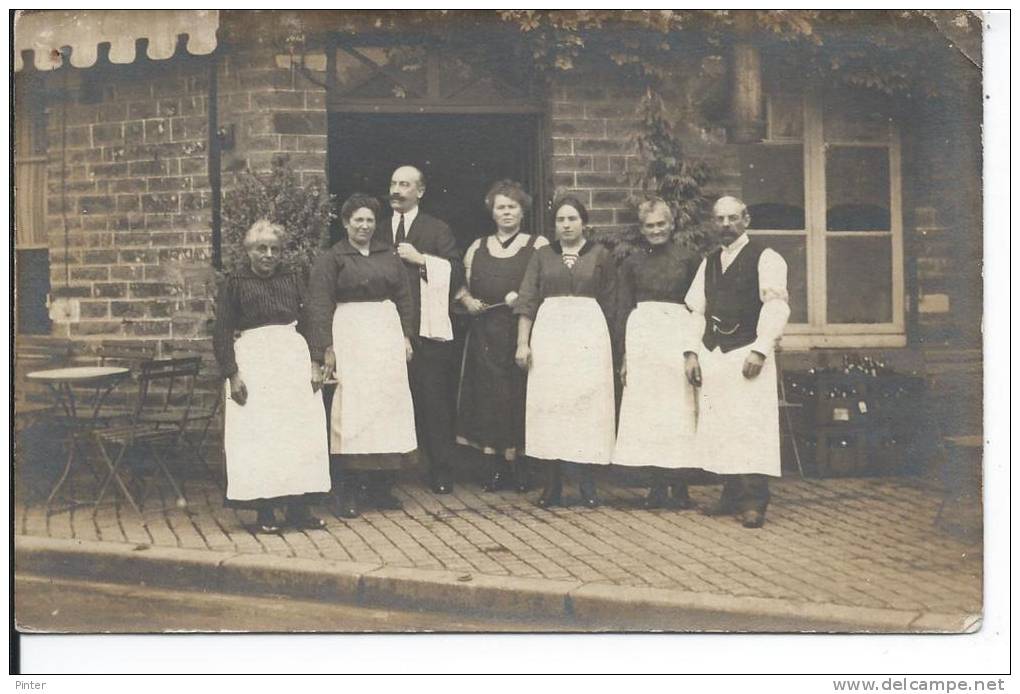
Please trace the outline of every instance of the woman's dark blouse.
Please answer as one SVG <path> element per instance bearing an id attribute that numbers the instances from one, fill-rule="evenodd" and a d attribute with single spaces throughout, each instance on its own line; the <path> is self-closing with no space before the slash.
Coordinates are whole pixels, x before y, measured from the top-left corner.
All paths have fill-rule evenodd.
<path id="1" fill-rule="evenodd" d="M 656 247 L 644 244 L 624 260 L 620 267 L 616 306 L 619 334 L 623 335 L 628 317 L 639 302 L 648 301 L 675 303 L 683 303 L 688 289 L 700 264 L 700 257 L 671 240 Z"/>
<path id="2" fill-rule="evenodd" d="M 561 296 L 579 296 L 595 298 L 602 308 L 611 332 L 615 332 L 614 308 L 617 280 L 616 264 L 611 254 L 605 247 L 587 240 L 579 252 L 579 256 L 572 269 L 567 268 L 562 259 L 562 247 L 557 241 L 535 251 L 530 259 L 513 313 L 527 316 L 534 320 L 542 301 L 547 298 Z"/>
<path id="3" fill-rule="evenodd" d="M 308 340 L 313 360 L 321 361 L 327 348 L 333 345 L 332 325 L 337 303 L 393 301 L 397 310 L 404 335 L 409 337 L 414 334 L 413 320 L 414 310 L 412 297 L 403 265 L 390 244 L 373 238 L 366 257 L 344 238 L 317 258 L 312 269 L 307 301 Z"/>
<path id="4" fill-rule="evenodd" d="M 237 371 L 234 348 L 235 332 L 270 325 L 286 325 L 297 321 L 299 333 L 308 336 L 303 318 L 304 290 L 303 282 L 297 273 L 280 269 L 268 278 L 259 277 L 248 267 L 227 276 L 220 288 L 217 300 L 214 333 L 214 354 L 224 377 L 229 377 Z"/>

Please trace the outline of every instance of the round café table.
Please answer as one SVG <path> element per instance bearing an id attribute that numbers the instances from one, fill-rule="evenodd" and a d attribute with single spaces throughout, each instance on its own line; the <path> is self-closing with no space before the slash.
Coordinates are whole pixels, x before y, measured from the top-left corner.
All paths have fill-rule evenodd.
<path id="1" fill-rule="evenodd" d="M 79 453 L 84 457 L 84 451 L 79 449 L 97 424 L 103 404 L 111 391 L 130 375 L 130 370 L 123 367 L 101 366 L 74 366 L 29 372 L 26 377 L 32 381 L 44 383 L 53 394 L 59 410 L 63 412 L 68 426 L 67 444 L 68 448 L 68 457 L 60 477 L 47 498 L 46 505 L 48 510 L 59 491 L 68 479 Z M 95 394 L 89 406 L 88 416 L 80 416 L 75 389 L 94 388 Z M 71 505 L 75 506 L 84 503 L 72 500 Z"/>

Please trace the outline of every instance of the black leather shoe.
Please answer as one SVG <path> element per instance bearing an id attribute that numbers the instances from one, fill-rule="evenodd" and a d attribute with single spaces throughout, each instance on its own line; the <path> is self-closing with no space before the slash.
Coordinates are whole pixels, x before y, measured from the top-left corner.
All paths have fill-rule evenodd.
<path id="1" fill-rule="evenodd" d="M 258 532 L 265 534 L 276 534 L 280 532 L 280 527 L 277 523 L 275 516 L 272 510 L 259 510 L 257 516 L 256 525 Z"/>
<path id="2" fill-rule="evenodd" d="M 381 510 L 399 510 L 403 508 L 402 503 L 389 489 L 377 491 L 373 496 L 373 502 L 376 507 Z"/>
<path id="3" fill-rule="evenodd" d="M 689 495 L 687 484 L 675 484 L 671 486 L 672 494 L 672 506 L 677 509 L 682 510 L 689 510 L 695 508 L 695 504 Z"/>
<path id="4" fill-rule="evenodd" d="M 765 515 L 763 511 L 755 509 L 750 509 L 743 512 L 740 517 L 740 520 L 743 527 L 753 529 L 760 528 L 764 525 L 765 519 Z"/>
<path id="5" fill-rule="evenodd" d="M 309 513 L 305 513 L 295 517 L 287 519 L 287 523 L 296 529 L 307 530 L 320 530 L 326 527 L 325 521 Z"/>
<path id="6" fill-rule="evenodd" d="M 504 490 L 510 487 L 510 483 L 509 474 L 504 470 L 497 470 L 492 475 L 489 481 L 482 487 L 485 492 L 495 492 Z"/>
<path id="7" fill-rule="evenodd" d="M 597 489 L 593 480 L 589 477 L 581 481 L 579 485 L 579 491 L 583 505 L 590 508 L 596 508 L 600 503 L 597 494 Z"/>
<path id="8" fill-rule="evenodd" d="M 645 509 L 656 509 L 664 507 L 668 501 L 668 487 L 664 486 L 656 486 L 651 488 L 648 494 L 641 504 Z"/>
<path id="9" fill-rule="evenodd" d="M 731 505 L 718 503 L 706 508 L 701 509 L 702 514 L 706 516 L 721 516 L 736 515 L 736 510 Z"/>
<path id="10" fill-rule="evenodd" d="M 562 484 L 556 483 L 551 486 L 544 488 L 541 495 L 536 501 L 536 505 L 542 508 L 547 508 L 562 505 Z"/>
<path id="11" fill-rule="evenodd" d="M 434 473 L 430 487 L 433 492 L 437 494 L 448 494 L 453 492 L 454 486 L 448 474 L 445 471 Z"/>
<path id="12" fill-rule="evenodd" d="M 357 502 L 357 498 L 353 490 L 344 490 L 339 493 L 336 505 L 336 514 L 341 517 L 350 519 L 357 518 L 360 514 L 360 510 Z"/>

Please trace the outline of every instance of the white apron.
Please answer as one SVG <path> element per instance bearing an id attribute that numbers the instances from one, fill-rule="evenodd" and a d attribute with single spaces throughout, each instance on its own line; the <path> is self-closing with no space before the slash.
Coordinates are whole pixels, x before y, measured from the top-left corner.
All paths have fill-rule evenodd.
<path id="1" fill-rule="evenodd" d="M 774 355 L 766 358 L 762 371 L 753 379 L 746 379 L 742 373 L 743 365 L 753 346 L 749 345 L 724 353 L 719 349 L 709 352 L 703 349 L 699 354 L 703 385 L 700 391 L 697 433 L 700 467 L 719 474 L 745 474 L 754 473 L 781 476 L 778 397 Z"/>
<path id="2" fill-rule="evenodd" d="M 696 409 L 695 392 L 687 380 L 684 367 L 683 335 L 690 330 L 690 311 L 681 304 L 662 302 L 640 302 L 629 315 L 626 328 L 626 385 L 623 393 L 616 445 L 612 463 L 627 466 L 653 466 L 672 469 L 698 467 L 695 448 Z"/>
<path id="3" fill-rule="evenodd" d="M 417 448 L 414 414 L 409 385 L 404 338 L 398 313 L 392 300 L 375 302 L 350 302 L 337 304 L 332 324 L 333 346 L 336 355 L 338 384 L 332 403 L 330 430 L 330 451 L 335 454 L 409 453 Z"/>
<path id="4" fill-rule="evenodd" d="M 609 464 L 614 444 L 615 410 L 612 357 L 609 333 L 602 310 L 593 297 L 552 297 L 544 300 L 538 311 L 531 335 L 532 364 L 528 374 L 525 428 L 525 453 L 536 458 L 594 464 Z"/>
<path id="5" fill-rule="evenodd" d="M 311 384 L 311 361 L 306 340 L 290 325 L 265 326 L 243 331 L 234 346 L 239 374 L 246 386 L 248 396 L 245 405 L 239 405 L 230 398 L 230 386 L 226 384 L 224 444 L 227 474 L 226 499 L 240 501 L 329 491 L 331 486 L 322 394 L 313 392 Z"/>

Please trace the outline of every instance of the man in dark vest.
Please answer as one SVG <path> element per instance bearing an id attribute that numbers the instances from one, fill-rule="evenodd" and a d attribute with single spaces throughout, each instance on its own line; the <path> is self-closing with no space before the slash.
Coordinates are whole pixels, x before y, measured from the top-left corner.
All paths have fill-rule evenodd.
<path id="1" fill-rule="evenodd" d="M 724 485 L 719 503 L 705 512 L 711 515 L 734 515 L 748 528 L 762 527 L 769 498 L 768 476 L 780 476 L 779 414 L 774 351 L 789 318 L 786 263 L 779 254 L 745 232 L 751 221 L 745 203 L 728 195 L 719 199 L 713 207 L 713 220 L 721 245 L 702 261 L 685 299 L 694 319 L 685 350 L 685 367 L 688 380 L 699 389 L 697 436 L 701 468 L 723 475 Z"/>
<path id="2" fill-rule="evenodd" d="M 434 492 L 444 494 L 453 491 L 451 465 L 455 454 L 454 433 L 454 407 L 451 397 L 456 368 L 451 331 L 435 326 L 445 323 L 448 327 L 450 292 L 463 285 L 463 269 L 455 237 L 446 223 L 419 210 L 419 203 L 425 192 L 425 177 L 415 166 L 401 166 L 394 171 L 390 181 L 389 198 L 393 213 L 388 223 L 382 223 L 377 235 L 392 243 L 406 268 L 409 285 L 414 301 L 414 323 L 418 336 L 414 342 L 414 355 L 410 365 L 411 390 L 414 404 L 419 453 L 428 463 L 430 486 Z M 432 289 L 445 287 L 438 297 Z M 423 300 L 426 304 L 423 320 Z"/>

